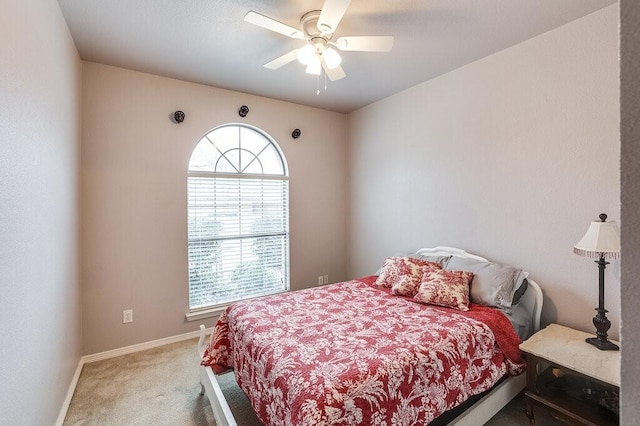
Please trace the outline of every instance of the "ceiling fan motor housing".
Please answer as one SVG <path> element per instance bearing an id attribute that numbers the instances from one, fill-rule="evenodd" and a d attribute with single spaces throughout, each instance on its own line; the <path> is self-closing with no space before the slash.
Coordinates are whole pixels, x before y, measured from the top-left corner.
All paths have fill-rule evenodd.
<path id="1" fill-rule="evenodd" d="M 321 12 L 320 10 L 315 10 L 306 13 L 302 16 L 300 21 L 302 30 L 307 41 L 308 45 L 299 50 L 298 59 L 303 64 L 308 65 L 312 61 L 312 56 L 316 56 L 319 58 L 325 51 L 331 38 L 332 34 L 322 32 L 317 25 Z"/>
<path id="2" fill-rule="evenodd" d="M 319 10 L 315 10 L 306 13 L 302 16 L 300 22 L 302 31 L 307 39 L 311 40 L 315 38 L 321 38 L 325 40 L 325 42 L 331 39 L 333 33 L 330 28 L 327 28 L 328 31 L 321 31 L 318 27 L 318 21 L 320 17 L 321 11 Z"/>

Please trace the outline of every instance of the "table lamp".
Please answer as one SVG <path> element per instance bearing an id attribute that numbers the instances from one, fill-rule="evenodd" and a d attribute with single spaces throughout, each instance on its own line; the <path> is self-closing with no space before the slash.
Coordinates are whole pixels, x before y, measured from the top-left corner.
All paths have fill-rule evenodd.
<path id="1" fill-rule="evenodd" d="M 610 264 L 605 259 L 618 259 L 620 254 L 620 240 L 614 222 L 606 222 L 607 214 L 599 214 L 600 221 L 592 221 L 586 233 L 583 237 L 574 247 L 574 254 L 598 259 L 594 262 L 598 264 L 599 272 L 599 302 L 596 316 L 592 319 L 597 332 L 595 338 L 587 338 L 586 341 L 601 350 L 619 350 L 619 347 L 607 339 L 607 333 L 612 323 L 607 319 L 606 314 L 607 310 L 604 307 L 604 276 L 606 264 Z"/>

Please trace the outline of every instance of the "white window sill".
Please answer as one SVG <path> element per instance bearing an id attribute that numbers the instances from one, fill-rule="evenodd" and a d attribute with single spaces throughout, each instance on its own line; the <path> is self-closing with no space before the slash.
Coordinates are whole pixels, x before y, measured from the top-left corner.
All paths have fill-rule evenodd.
<path id="1" fill-rule="evenodd" d="M 206 309 L 188 313 L 185 316 L 187 321 L 191 322 L 192 321 L 196 321 L 207 318 L 215 317 L 220 315 L 229 305 L 225 305 L 221 306 L 218 306 L 214 308 Z"/>

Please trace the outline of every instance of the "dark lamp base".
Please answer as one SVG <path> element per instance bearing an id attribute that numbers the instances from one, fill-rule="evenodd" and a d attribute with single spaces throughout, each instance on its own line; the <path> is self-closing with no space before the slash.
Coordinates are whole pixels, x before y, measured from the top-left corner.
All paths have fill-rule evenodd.
<path id="1" fill-rule="evenodd" d="M 618 348 L 620 347 L 608 340 L 600 340 L 597 338 L 586 338 L 585 341 L 597 347 L 598 349 L 603 350 L 613 350 L 615 351 L 620 349 Z"/>

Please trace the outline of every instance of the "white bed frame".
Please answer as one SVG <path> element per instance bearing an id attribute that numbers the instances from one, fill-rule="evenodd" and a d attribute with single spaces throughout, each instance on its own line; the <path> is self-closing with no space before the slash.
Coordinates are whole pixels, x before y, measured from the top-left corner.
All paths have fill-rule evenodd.
<path id="1" fill-rule="evenodd" d="M 450 424 L 458 426 L 473 426 L 485 423 L 499 411 L 524 389 L 526 382 L 526 373 L 521 375 L 508 377 L 475 404 L 453 420 Z M 211 367 L 200 366 L 201 395 L 206 394 L 210 401 L 217 426 L 237 426 L 236 422 L 215 375 Z M 528 278 L 529 286 L 520 302 L 532 316 L 534 333 L 540 329 L 540 319 L 543 302 L 542 291 L 536 282 Z M 476 259 L 481 261 L 488 262 L 488 260 L 479 256 L 468 253 L 463 250 L 451 247 L 440 246 L 433 248 L 425 248 L 418 250 L 416 254 L 435 256 L 451 256 Z M 198 344 L 198 352 L 201 358 L 208 343 L 204 325 L 200 325 L 200 338 Z"/>

